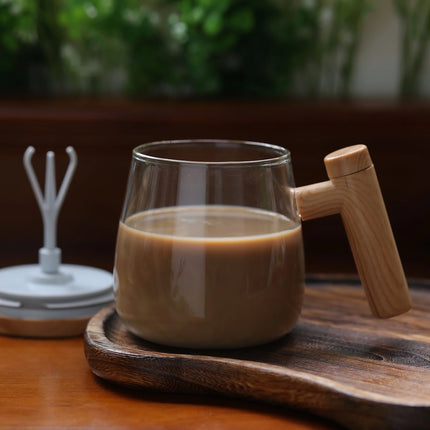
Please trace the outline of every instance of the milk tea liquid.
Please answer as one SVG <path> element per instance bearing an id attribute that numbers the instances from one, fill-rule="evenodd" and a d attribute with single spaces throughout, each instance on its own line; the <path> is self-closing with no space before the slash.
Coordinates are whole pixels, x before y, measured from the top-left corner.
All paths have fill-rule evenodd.
<path id="1" fill-rule="evenodd" d="M 115 290 L 117 310 L 121 318 L 133 333 L 150 341 L 173 346 L 200 348 L 231 348 L 261 344 L 279 338 L 290 330 L 298 318 L 302 302 L 304 268 L 301 229 L 300 225 L 278 214 L 266 211 L 234 206 L 184 206 L 143 212 L 134 215 L 119 225 L 115 266 Z"/>

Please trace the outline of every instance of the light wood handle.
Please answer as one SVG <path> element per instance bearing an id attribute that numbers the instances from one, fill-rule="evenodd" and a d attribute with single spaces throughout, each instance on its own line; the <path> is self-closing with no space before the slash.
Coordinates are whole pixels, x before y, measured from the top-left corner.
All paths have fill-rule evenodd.
<path id="1" fill-rule="evenodd" d="M 296 201 L 303 220 L 339 213 L 342 218 L 360 278 L 373 314 L 381 318 L 391 317 L 408 311 L 411 305 L 408 287 L 382 196 L 374 167 L 366 145 L 355 145 L 334 152 L 326 156 L 324 160 L 330 181 L 296 188 Z"/>

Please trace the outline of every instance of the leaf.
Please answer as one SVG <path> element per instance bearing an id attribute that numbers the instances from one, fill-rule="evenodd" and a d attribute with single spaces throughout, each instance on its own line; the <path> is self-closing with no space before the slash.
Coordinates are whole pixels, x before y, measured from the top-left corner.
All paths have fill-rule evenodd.
<path id="1" fill-rule="evenodd" d="M 223 25 L 222 16 L 217 12 L 213 12 L 208 15 L 208 17 L 204 20 L 203 25 L 203 29 L 206 34 L 210 36 L 215 36 L 220 33 L 223 27 Z"/>

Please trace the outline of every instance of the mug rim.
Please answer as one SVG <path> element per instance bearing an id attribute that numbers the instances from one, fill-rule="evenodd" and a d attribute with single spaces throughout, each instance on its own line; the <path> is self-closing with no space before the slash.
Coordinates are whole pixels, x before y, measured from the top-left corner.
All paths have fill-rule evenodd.
<path id="1" fill-rule="evenodd" d="M 203 166 L 201 165 L 222 166 L 233 166 L 237 167 L 252 166 L 271 166 L 286 163 L 290 161 L 290 151 L 282 146 L 261 142 L 244 140 L 226 139 L 175 139 L 171 140 L 163 140 L 150 142 L 139 145 L 133 149 L 133 159 L 140 161 L 150 162 L 156 164 L 190 165 Z M 261 157 L 249 160 L 236 160 L 218 161 L 192 160 L 176 158 L 167 158 L 154 155 L 148 155 L 142 151 L 152 148 L 173 145 L 189 144 L 232 144 L 253 147 L 257 147 L 268 151 L 268 155 L 271 150 L 273 156 Z"/>

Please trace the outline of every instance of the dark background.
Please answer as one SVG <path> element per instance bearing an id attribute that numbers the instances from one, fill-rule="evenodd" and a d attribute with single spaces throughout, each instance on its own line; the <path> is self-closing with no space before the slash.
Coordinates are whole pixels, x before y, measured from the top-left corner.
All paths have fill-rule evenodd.
<path id="1" fill-rule="evenodd" d="M 0 102 L 0 193 L 1 197 L 0 226 L 0 263 L 2 267 L 37 262 L 37 254 L 43 240 L 41 215 L 22 164 L 22 157 L 28 145 L 36 147 L 33 163 L 43 190 L 46 151 L 55 150 L 57 166 L 57 185 L 59 189 L 69 158 L 64 150 L 71 144 L 78 154 L 78 166 L 59 217 L 58 246 L 63 250 L 63 262 L 96 266 L 111 270 L 113 265 L 116 230 L 123 202 L 132 149 L 139 144 L 156 140 L 184 138 L 218 138 L 256 140 L 284 146 L 291 150 L 297 186 L 327 180 L 323 160 L 325 155 L 344 146 L 362 143 L 367 145 L 374 162 L 406 274 L 410 277 L 430 277 L 430 189 L 429 172 L 430 104 L 417 102 L 355 102 L 276 102 L 263 100 L 256 102 L 223 101 L 199 102 L 140 102 L 113 100 L 88 101 L 83 99 L 5 100 Z M 339 215 L 305 222 L 303 228 L 308 272 L 355 273 L 355 268 Z"/>

